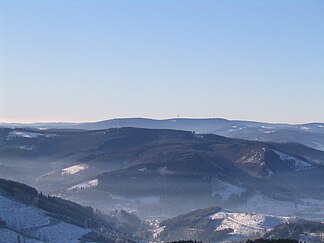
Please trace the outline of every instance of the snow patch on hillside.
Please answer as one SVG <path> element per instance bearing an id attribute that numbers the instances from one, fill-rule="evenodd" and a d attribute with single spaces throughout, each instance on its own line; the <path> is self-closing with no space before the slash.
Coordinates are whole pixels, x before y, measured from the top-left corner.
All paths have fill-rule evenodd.
<path id="1" fill-rule="evenodd" d="M 228 132 L 232 132 L 241 130 L 244 128 L 240 127 L 239 127 L 235 125 L 231 127 L 232 128 L 228 130 Z"/>
<path id="2" fill-rule="evenodd" d="M 289 163 L 293 165 L 297 171 L 302 171 L 309 170 L 314 168 L 314 166 L 302 160 L 292 156 L 276 150 L 271 150 L 278 155 L 279 155 L 280 159 Z"/>
<path id="3" fill-rule="evenodd" d="M 174 173 L 172 171 L 168 170 L 168 167 L 159 167 L 157 170 L 157 172 L 161 175 L 165 175 Z"/>
<path id="4" fill-rule="evenodd" d="M 229 199 L 232 195 L 235 196 L 239 196 L 244 192 L 247 190 L 245 188 L 236 186 L 226 182 L 217 180 L 213 180 L 213 189 L 212 196 L 215 197 L 220 196 L 221 198 L 221 200 L 229 200 Z"/>
<path id="5" fill-rule="evenodd" d="M 16 146 L 17 149 L 30 151 L 34 149 L 35 147 L 36 146 L 24 145 L 19 145 L 21 146 Z"/>
<path id="6" fill-rule="evenodd" d="M 300 129 L 308 131 L 312 129 L 311 128 L 304 126 L 302 127 L 300 127 Z"/>
<path id="7" fill-rule="evenodd" d="M 95 180 L 91 180 L 86 182 L 80 183 L 76 185 L 69 188 L 67 189 L 70 190 L 78 190 L 76 191 L 86 189 L 96 188 L 94 187 L 98 186 L 98 179 L 93 179 Z"/>
<path id="8" fill-rule="evenodd" d="M 275 127 L 271 126 L 266 126 L 262 125 L 261 128 L 266 129 L 275 129 Z"/>
<path id="9" fill-rule="evenodd" d="M 144 172 L 147 171 L 147 168 L 143 167 L 145 168 L 141 168 L 137 170 L 140 172 Z"/>
<path id="10" fill-rule="evenodd" d="M 45 137 L 49 137 L 56 136 L 53 134 L 41 133 L 35 132 L 29 131 L 31 132 L 25 131 L 19 131 L 13 130 L 15 131 L 12 131 L 8 134 L 7 139 L 8 140 L 15 138 L 32 138 Z"/>
<path id="11" fill-rule="evenodd" d="M 264 131 L 261 133 L 268 134 L 276 132 L 272 130 L 271 130 L 269 131 Z"/>
<path id="12" fill-rule="evenodd" d="M 80 172 L 80 171 L 84 170 L 88 168 L 86 165 L 80 164 L 76 164 L 78 165 L 74 165 L 63 169 L 62 170 L 61 174 L 64 175 L 73 175 Z"/>
<path id="13" fill-rule="evenodd" d="M 158 238 L 160 234 L 164 231 L 165 227 L 166 226 L 161 226 L 163 227 L 158 227 L 158 228 L 154 230 L 153 235 L 153 237 L 154 239 Z"/>
<path id="14" fill-rule="evenodd" d="M 39 208 L 21 203 L 12 199 L 0 195 L 0 218 L 5 221 L 8 228 L 13 229 L 11 230 L 5 229 L 0 229 L 0 242 L 16 242 L 18 234 L 12 231 L 13 230 L 33 238 L 40 239 L 44 242 L 79 242 L 79 238 L 90 231 L 89 229 L 85 229 L 72 224 L 70 224 L 63 222 L 59 222 L 55 224 L 51 222 L 51 218 L 47 215 L 47 212 Z M 33 240 L 27 239 L 26 242 L 40 242 L 37 240 Z"/>
<path id="15" fill-rule="evenodd" d="M 258 164 L 263 165 L 265 164 L 264 159 L 264 154 L 265 148 L 260 149 L 262 150 L 255 150 L 253 149 L 249 152 L 240 158 L 237 162 L 237 163 L 244 164 Z"/>
<path id="16" fill-rule="evenodd" d="M 0 195 L 0 218 L 6 222 L 9 227 L 16 229 L 25 229 L 33 227 L 38 227 L 46 225 L 50 223 L 49 218 L 43 210 L 14 201 Z"/>
<path id="17" fill-rule="evenodd" d="M 285 217 L 280 217 L 269 215 L 250 213 L 236 213 L 224 210 L 221 211 L 209 217 L 213 220 L 221 220 L 220 224 L 215 230 L 217 231 L 222 230 L 229 229 L 229 228 L 233 230 L 232 235 L 236 235 L 248 237 L 254 234 L 263 234 L 268 231 L 272 229 L 276 226 L 281 223 L 287 222 L 289 220 Z"/>
<path id="18" fill-rule="evenodd" d="M 18 237 L 20 237 L 20 240 L 23 241 L 23 239 L 24 239 L 22 235 L 18 234 L 15 232 L 8 229 L 1 229 L 0 227 L 0 243 L 6 243 L 13 242 L 17 242 Z M 31 240 L 25 238 L 25 242 L 28 243 L 34 243 L 39 242 L 41 241 Z"/>
<path id="19" fill-rule="evenodd" d="M 90 232 L 90 230 L 79 227 L 75 225 L 64 223 L 66 222 L 61 222 L 61 223 L 41 228 L 38 232 L 41 237 L 41 239 L 45 241 L 46 242 L 50 242 L 71 243 L 77 243 L 81 241 L 77 240 L 84 235 Z"/>

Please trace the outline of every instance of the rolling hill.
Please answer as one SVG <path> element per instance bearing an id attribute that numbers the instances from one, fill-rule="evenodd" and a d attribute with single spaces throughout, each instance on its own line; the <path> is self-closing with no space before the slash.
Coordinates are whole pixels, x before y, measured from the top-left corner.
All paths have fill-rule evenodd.
<path id="1" fill-rule="evenodd" d="M 323 217 L 320 210 L 323 206 L 322 198 L 324 152 L 295 143 L 274 143 L 233 139 L 211 134 L 203 134 L 192 132 L 163 129 L 122 128 L 98 130 L 13 128 L 1 128 L 0 133 L 0 176 L 13 179 L 27 183 L 46 193 L 69 199 L 107 211 L 113 208 L 137 211 L 140 216 L 162 218 L 173 216 L 200 208 L 218 205 L 233 209 L 290 215 L 297 215 L 314 218 Z"/>

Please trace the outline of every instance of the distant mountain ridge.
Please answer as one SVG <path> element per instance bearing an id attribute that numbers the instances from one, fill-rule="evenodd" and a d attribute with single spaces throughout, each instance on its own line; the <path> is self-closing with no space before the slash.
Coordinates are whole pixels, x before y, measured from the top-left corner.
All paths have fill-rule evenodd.
<path id="1" fill-rule="evenodd" d="M 0 126 L 7 127 L 21 127 L 42 128 L 51 129 L 49 128 L 72 129 L 80 129 L 93 130 L 113 128 L 128 127 L 159 129 L 168 129 L 192 131 L 200 133 L 211 133 L 233 138 L 241 138 L 251 140 L 274 142 L 298 142 L 313 148 L 319 149 L 324 151 L 324 123 L 288 124 L 281 124 L 261 122 L 251 121 L 229 120 L 221 118 L 213 118 L 197 119 L 185 118 L 163 119 L 159 120 L 155 119 L 141 118 L 119 118 L 102 121 L 83 123 L 45 123 L 23 124 L 18 124 L 2 123 Z"/>

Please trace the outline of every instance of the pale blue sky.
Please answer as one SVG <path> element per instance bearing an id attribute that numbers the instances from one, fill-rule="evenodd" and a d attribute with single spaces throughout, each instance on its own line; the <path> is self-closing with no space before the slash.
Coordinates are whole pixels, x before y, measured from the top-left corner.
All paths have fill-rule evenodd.
<path id="1" fill-rule="evenodd" d="M 92 1 L 0 1 L 0 121 L 11 122 L 55 121 L 90 121 L 121 117 L 148 117 L 155 118 L 184 117 L 222 117 L 230 119 L 238 119 L 296 123 L 316 121 L 324 122 L 324 1 L 299 0 L 215 1 Z"/>

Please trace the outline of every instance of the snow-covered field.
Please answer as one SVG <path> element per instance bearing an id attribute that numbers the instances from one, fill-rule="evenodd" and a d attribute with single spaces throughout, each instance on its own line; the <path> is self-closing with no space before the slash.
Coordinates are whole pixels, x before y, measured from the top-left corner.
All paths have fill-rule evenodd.
<path id="1" fill-rule="evenodd" d="M 6 222 L 9 227 L 16 229 L 25 229 L 47 225 L 50 223 L 49 217 L 47 216 L 43 210 L 17 202 L 0 195 L 0 218 Z"/>
<path id="2" fill-rule="evenodd" d="M 244 164 L 259 164 L 261 165 L 265 163 L 264 160 L 264 154 L 265 148 L 262 148 L 262 150 L 252 150 L 237 161 L 237 163 Z"/>
<path id="3" fill-rule="evenodd" d="M 269 215 L 249 213 L 236 213 L 224 210 L 223 210 L 209 217 L 213 220 L 222 220 L 221 224 L 215 229 L 216 231 L 230 228 L 233 229 L 232 235 L 238 235 L 247 237 L 251 235 L 257 234 L 261 235 L 268 231 L 272 229 L 276 226 L 281 223 L 288 222 L 288 218 Z"/>
<path id="4" fill-rule="evenodd" d="M 42 240 L 49 242 L 72 243 L 76 242 L 75 243 L 79 242 L 79 238 L 83 235 L 91 231 L 71 224 L 64 223 L 66 222 L 61 222 L 61 223 L 41 228 L 38 232 Z"/>
<path id="5" fill-rule="evenodd" d="M 28 243 L 39 242 L 37 239 L 47 242 L 79 242 L 79 238 L 91 231 L 74 225 L 63 222 L 53 223 L 58 221 L 57 220 L 53 221 L 50 216 L 48 216 L 44 210 L 18 202 L 12 199 L 0 195 L 0 216 L 1 220 L 5 221 L 7 226 L 10 229 L 0 229 L 0 242 L 8 243 L 11 242 L 17 242 L 17 239 L 20 234 L 24 234 L 30 238 L 26 237 Z"/>
<path id="6" fill-rule="evenodd" d="M 12 231 L 7 229 L 0 229 L 0 243 L 16 242 L 19 235 Z"/>
<path id="7" fill-rule="evenodd" d="M 80 183 L 76 185 L 69 188 L 67 189 L 70 190 L 79 190 L 86 189 L 95 188 L 98 184 L 98 179 L 93 179 L 95 180 L 92 180 Z"/>
<path id="8" fill-rule="evenodd" d="M 235 196 L 239 196 L 244 192 L 247 190 L 245 188 L 236 186 L 229 183 L 218 180 L 214 180 L 213 183 L 213 189 L 212 196 L 220 196 L 221 198 L 221 200 L 228 200 L 232 195 Z"/>
<path id="9" fill-rule="evenodd" d="M 63 169 L 62 170 L 61 174 L 64 175 L 73 175 L 80 172 L 80 171 L 84 170 L 88 168 L 86 165 L 80 164 L 76 164 L 78 165 L 74 165 Z"/>
<path id="10" fill-rule="evenodd" d="M 14 130 L 9 133 L 7 137 L 8 140 L 15 138 L 29 138 L 46 137 L 50 137 L 55 136 L 54 134 L 50 134 L 34 132 L 20 131 L 18 131 Z"/>
<path id="11" fill-rule="evenodd" d="M 280 159 L 287 162 L 292 164 L 295 167 L 296 171 L 302 171 L 309 170 L 314 168 L 314 166 L 302 160 L 295 157 L 289 155 L 276 150 L 271 150 L 278 155 L 279 155 Z"/>
<path id="12" fill-rule="evenodd" d="M 8 229 L 0 229 L 0 243 L 6 243 L 17 242 L 19 237 L 21 242 L 30 243 L 38 243 L 43 242 L 35 239 L 30 239 L 22 235 Z"/>
<path id="13" fill-rule="evenodd" d="M 36 146 L 24 145 L 19 145 L 21 146 L 16 146 L 16 148 L 22 150 L 26 150 L 30 151 L 34 149 L 35 147 Z"/>

